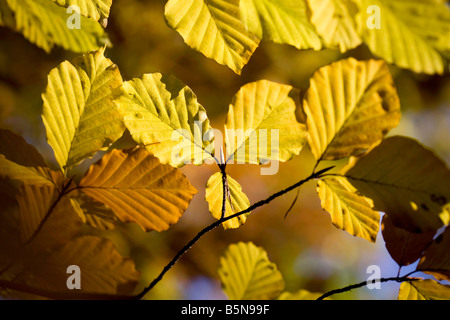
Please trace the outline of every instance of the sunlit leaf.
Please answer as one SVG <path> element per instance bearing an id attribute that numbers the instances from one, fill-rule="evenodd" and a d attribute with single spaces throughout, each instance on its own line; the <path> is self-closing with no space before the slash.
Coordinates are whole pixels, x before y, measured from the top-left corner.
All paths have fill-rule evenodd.
<path id="1" fill-rule="evenodd" d="M 312 12 L 310 19 L 312 23 L 322 38 L 326 47 L 338 47 L 342 53 L 350 49 L 354 48 L 361 44 L 362 40 L 358 34 L 353 16 L 354 12 L 351 8 L 352 3 L 348 0 L 308 0 L 308 4 Z"/>
<path id="2" fill-rule="evenodd" d="M 398 300 L 450 300 L 450 286 L 446 285 L 439 284 L 438 282 L 431 280 L 418 280 L 416 281 L 411 281 L 403 282 L 400 287 L 399 293 Z"/>
<path id="3" fill-rule="evenodd" d="M 282 44 L 288 44 L 294 46 L 299 49 L 307 49 L 312 48 L 316 50 L 321 49 L 322 45 L 321 40 L 314 27 L 310 22 L 307 15 L 307 10 L 305 1 L 277 0 L 240 0 L 240 12 L 242 20 L 250 32 L 256 35 L 261 39 L 271 41 Z"/>
<path id="4" fill-rule="evenodd" d="M 67 22 L 70 16 L 63 7 L 59 6 L 51 1 L 45 0 L 6 0 L 9 7 L 14 13 L 14 19 L 9 19 L 4 21 L 7 26 L 23 34 L 23 36 L 33 43 L 49 53 L 55 44 L 67 50 L 75 52 L 87 52 L 98 49 L 103 46 L 109 41 L 106 32 L 99 23 L 92 19 L 80 15 L 80 29 L 72 28 L 68 28 Z"/>
<path id="5" fill-rule="evenodd" d="M 247 31 L 239 16 L 239 0 L 169 0 L 165 7 L 165 17 L 168 25 L 179 33 L 183 38 L 187 45 L 202 53 L 207 57 L 215 60 L 219 63 L 227 66 L 240 75 L 242 69 L 249 60 L 251 56 L 258 46 L 259 40 L 253 35 Z"/>
<path id="6" fill-rule="evenodd" d="M 418 270 L 423 270 L 423 271 L 433 275 L 436 279 L 441 280 L 450 280 L 450 253 L 449 249 L 450 243 L 450 229 L 448 226 L 444 232 L 435 239 L 432 243 L 425 251 L 417 267 Z"/>
<path id="7" fill-rule="evenodd" d="M 87 158 L 92 156 L 98 151 L 108 147 L 123 134 L 124 127 L 121 115 L 113 101 L 111 90 L 122 85 L 122 79 L 118 67 L 110 60 L 104 57 L 104 48 L 96 52 L 84 55 L 73 63 L 64 62 L 50 72 L 48 79 L 48 86 L 42 97 L 44 102 L 43 119 L 46 128 L 48 142 L 53 149 L 58 163 L 64 169 L 70 167 Z"/>
<path id="8" fill-rule="evenodd" d="M 388 62 L 411 70 L 415 72 L 432 74 L 437 73 L 442 74 L 448 63 L 444 60 L 450 57 L 450 10 L 442 1 L 424 0 L 405 1 L 401 0 L 357 0 L 360 10 L 356 18 L 358 29 L 364 41 L 375 55 L 379 56 Z M 367 13 L 368 9 L 372 8 L 376 5 L 379 9 L 378 17 L 375 11 Z M 379 19 L 379 29 L 377 28 L 374 19 Z"/>
<path id="9" fill-rule="evenodd" d="M 124 117 L 125 124 L 136 142 L 146 147 L 147 150 L 159 158 L 162 163 L 168 163 L 177 167 L 189 163 L 202 164 L 206 159 L 210 159 L 212 150 L 208 146 L 213 146 L 208 139 L 203 139 L 205 134 L 211 129 L 205 110 L 198 102 L 196 97 L 192 90 L 175 77 L 157 73 L 143 75 L 141 79 L 137 78 L 124 83 L 123 87 L 119 92 L 120 97 L 115 101 Z"/>
<path id="10" fill-rule="evenodd" d="M 316 160 L 334 160 L 363 152 L 380 142 L 386 133 L 391 129 L 397 126 L 400 118 L 400 104 L 394 84 L 387 65 L 382 61 L 371 60 L 365 61 L 359 61 L 349 58 L 321 68 L 315 73 L 310 82 L 310 87 L 305 95 L 304 108 L 307 118 L 308 141 Z"/>
<path id="11" fill-rule="evenodd" d="M 343 173 L 361 194 L 373 200 L 375 210 L 382 211 L 388 215 L 394 225 L 415 233 L 434 232 L 443 225 L 449 223 L 450 179 L 450 172 L 445 163 L 436 156 L 432 151 L 428 150 L 414 140 L 406 137 L 392 137 L 386 139 L 379 145 L 357 161 L 352 161 Z"/>
<path id="12" fill-rule="evenodd" d="M 110 9 L 112 4 L 112 0 L 51 0 L 54 2 L 64 7 L 74 6 L 78 6 L 80 9 L 80 14 L 87 17 L 92 18 L 98 21 L 109 17 Z"/>
<path id="13" fill-rule="evenodd" d="M 324 294 L 320 293 L 311 292 L 307 290 L 302 289 L 298 291 L 293 293 L 289 292 L 284 292 L 276 299 L 281 300 L 316 300 L 321 296 Z"/>
<path id="14" fill-rule="evenodd" d="M 273 160 L 278 161 L 287 161 L 299 154 L 306 141 L 306 134 L 305 125 L 298 122 L 296 118 L 295 111 L 299 104 L 299 91 L 293 87 L 265 80 L 249 83 L 242 87 L 234 97 L 229 109 L 225 126 L 225 137 L 228 161 L 232 160 L 238 163 L 263 164 Z"/>
<path id="15" fill-rule="evenodd" d="M 239 242 L 239 243 L 230 245 L 225 253 L 220 260 L 219 276 L 222 282 L 223 289 L 230 300 L 259 300 L 276 298 L 284 288 L 284 281 L 281 274 L 274 263 L 270 262 L 264 249 L 257 246 L 250 242 L 248 243 Z"/>
<path id="16" fill-rule="evenodd" d="M 172 224 L 176 223 L 187 208 L 196 190 L 179 170 L 169 165 L 162 165 L 158 159 L 144 149 L 140 148 L 132 151 L 125 151 L 113 150 L 107 154 L 97 163 L 91 166 L 85 177 L 80 181 L 79 188 L 83 193 L 110 208 L 115 214 L 118 220 L 125 222 L 135 222 L 147 231 L 155 230 L 160 231 L 167 230 Z M 95 215 L 98 220 L 102 220 L 102 215 L 92 212 L 96 208 L 92 206 L 90 214 Z M 111 221 L 109 216 L 104 225 L 107 226 Z"/>
<path id="17" fill-rule="evenodd" d="M 223 193 L 222 173 L 218 172 L 210 177 L 207 183 L 205 193 L 205 198 L 209 205 L 209 210 L 215 219 L 222 219 Z M 226 209 L 224 217 L 227 217 L 233 214 L 247 209 L 250 205 L 250 201 L 243 191 L 241 185 L 235 180 L 228 175 L 227 176 L 227 181 L 229 195 L 226 196 Z M 222 224 L 224 229 L 237 228 L 246 222 L 247 216 L 251 213 L 247 213 L 227 221 Z"/>
<path id="18" fill-rule="evenodd" d="M 401 228 L 396 227 L 392 222 L 389 217 L 385 215 L 382 220 L 382 233 L 385 243 L 387 249 L 392 258 L 401 266 L 405 266 L 414 262 L 420 258 L 423 252 L 431 243 L 433 241 L 434 231 L 423 233 L 413 233 Z"/>
<path id="19" fill-rule="evenodd" d="M 319 180 L 317 189 L 323 207 L 331 216 L 333 224 L 338 228 L 346 231 L 353 235 L 370 241 L 375 242 L 378 233 L 380 216 L 378 212 L 373 209 L 373 204 L 371 200 L 363 196 L 357 194 L 357 190 L 346 178 L 340 177 L 328 177 Z"/>

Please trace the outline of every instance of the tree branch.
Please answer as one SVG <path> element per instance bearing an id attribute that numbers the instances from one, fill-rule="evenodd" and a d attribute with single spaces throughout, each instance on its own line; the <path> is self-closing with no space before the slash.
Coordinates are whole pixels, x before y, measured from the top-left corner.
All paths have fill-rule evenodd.
<path id="1" fill-rule="evenodd" d="M 234 214 L 227 217 L 224 217 L 217 221 L 206 227 L 202 230 L 179 251 L 175 256 L 164 268 L 161 272 L 141 293 L 137 295 L 137 299 L 142 299 L 148 292 L 152 290 L 155 285 L 161 281 L 163 277 L 176 263 L 190 248 L 194 245 L 207 233 L 213 230 L 220 225 L 225 222 L 232 219 L 244 214 L 251 212 L 253 210 L 269 203 L 275 199 L 285 194 L 294 189 L 299 187 L 305 183 L 316 178 L 320 178 L 322 174 L 323 174 L 335 167 L 329 167 L 314 173 L 313 173 L 308 177 L 294 184 L 287 188 L 276 193 L 265 199 L 255 203 L 246 209 Z"/>
<path id="2" fill-rule="evenodd" d="M 410 281 L 414 281 L 421 280 L 418 278 L 410 278 L 410 276 L 414 273 L 421 271 L 419 270 L 415 270 L 403 276 L 399 277 L 399 276 L 387 278 L 381 278 L 372 280 L 368 280 L 355 284 L 349 285 L 345 287 L 332 290 L 324 294 L 318 298 L 316 299 L 319 300 L 324 300 L 324 299 L 333 295 L 350 291 L 354 289 L 360 288 L 365 286 L 371 283 L 377 282 L 381 283 L 393 281 L 399 282 Z"/>

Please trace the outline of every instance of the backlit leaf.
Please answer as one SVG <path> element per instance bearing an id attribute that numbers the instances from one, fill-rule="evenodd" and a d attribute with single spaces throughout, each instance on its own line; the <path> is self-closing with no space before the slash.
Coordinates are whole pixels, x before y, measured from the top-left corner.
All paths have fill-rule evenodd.
<path id="1" fill-rule="evenodd" d="M 418 270 L 423 270 L 423 271 L 433 275 L 436 279 L 441 280 L 450 280 L 450 254 L 449 250 L 450 242 L 450 229 L 448 226 L 444 232 L 435 239 L 432 243 L 425 251 L 417 267 Z"/>
<path id="2" fill-rule="evenodd" d="M 242 87 L 234 97 L 229 109 L 225 126 L 225 137 L 228 162 L 233 161 L 239 163 L 264 164 L 270 161 L 287 161 L 299 154 L 306 141 L 306 134 L 305 125 L 298 122 L 296 118 L 295 111 L 299 104 L 299 91 L 293 87 L 265 80 L 249 83 Z"/>
<path id="3" fill-rule="evenodd" d="M 419 73 L 433 74 L 437 73 L 442 74 L 448 64 L 445 59 L 450 57 L 450 10 L 442 1 L 428 0 L 416 0 L 412 1 L 396 0 L 359 0 L 355 2 L 360 6 L 360 11 L 356 18 L 358 29 L 364 41 L 375 55 L 379 56 L 388 62 Z M 371 8 L 376 5 L 379 9 L 379 15 L 375 12 L 366 13 Z M 379 18 L 379 28 L 371 21 Z"/>
<path id="4" fill-rule="evenodd" d="M 122 257 L 118 252 L 113 243 L 109 240 L 91 236 L 81 236 L 69 242 L 45 259 L 36 259 L 33 266 L 33 274 L 37 279 L 34 280 L 34 284 L 60 292 L 69 291 L 66 285 L 67 280 L 70 275 L 67 271 L 68 266 L 76 265 L 80 268 L 81 276 L 81 293 L 88 293 L 115 294 L 128 293 L 133 289 L 139 280 L 139 273 L 136 271 L 134 263 L 131 259 Z"/>
<path id="5" fill-rule="evenodd" d="M 9 19 L 4 21 L 7 26 L 23 34 L 23 36 L 33 43 L 49 53 L 55 44 L 65 49 L 75 52 L 87 52 L 98 49 L 105 45 L 109 40 L 105 31 L 99 23 L 92 19 L 80 15 L 80 29 L 72 28 L 68 28 L 68 20 L 70 16 L 63 7 L 59 6 L 51 1 L 45 0 L 6 0 L 9 7 L 14 13 L 14 19 Z"/>
<path id="6" fill-rule="evenodd" d="M 210 177 L 207 183 L 205 193 L 205 198 L 209 205 L 209 210 L 215 219 L 221 219 L 223 202 L 223 193 L 222 174 L 218 172 Z M 241 185 L 235 180 L 228 175 L 227 174 L 227 179 L 229 191 L 229 196 L 226 197 L 226 206 L 225 217 L 229 216 L 246 209 L 250 206 L 250 201 L 243 191 Z M 227 221 L 222 224 L 224 229 L 237 228 L 246 222 L 247 216 L 251 213 L 247 213 Z"/>
<path id="7" fill-rule="evenodd" d="M 284 292 L 276 299 L 281 300 L 316 300 L 324 294 L 320 293 L 311 292 L 307 290 L 302 289 L 298 291 L 293 293 L 289 292 Z"/>
<path id="8" fill-rule="evenodd" d="M 312 24 L 316 27 L 317 31 L 323 39 L 325 46 L 330 48 L 337 47 L 343 52 L 356 47 L 361 44 L 362 40 L 358 34 L 353 16 L 354 12 L 351 8 L 352 3 L 348 0 L 308 0 L 308 4 L 312 12 L 310 19 Z"/>
<path id="9" fill-rule="evenodd" d="M 396 227 L 391 221 L 389 217 L 385 215 L 382 220 L 382 232 L 386 247 L 392 258 L 401 266 L 409 265 L 417 260 L 421 257 L 423 252 L 431 243 L 433 241 L 434 231 L 423 233 L 413 233 L 401 228 Z"/>
<path id="10" fill-rule="evenodd" d="M 394 84 L 387 65 L 382 61 L 371 60 L 367 61 L 358 61 L 352 58 L 348 58 L 323 67 L 316 72 L 310 82 L 310 87 L 305 95 L 304 108 L 307 118 L 308 141 L 316 160 L 334 160 L 347 157 L 367 150 L 381 141 L 385 134 L 391 129 L 397 126 L 400 118 L 400 104 Z"/>
<path id="11" fill-rule="evenodd" d="M 373 200 L 375 210 L 382 211 L 388 215 L 394 225 L 415 233 L 433 232 L 450 221 L 450 172 L 445 163 L 436 156 L 432 151 L 428 150 L 414 140 L 406 137 L 392 137 L 386 139 L 379 145 L 357 161 L 352 161 L 350 165 L 344 170 L 343 174 L 355 187 L 361 194 Z"/>
<path id="12" fill-rule="evenodd" d="M 249 60 L 251 56 L 258 46 L 259 40 L 253 35 L 247 31 L 239 16 L 239 0 L 169 0 L 165 7 L 165 17 L 168 25 L 179 33 L 183 38 L 187 45 L 222 64 L 226 65 L 239 75 L 242 69 Z"/>
<path id="13" fill-rule="evenodd" d="M 124 128 L 122 117 L 112 99 L 111 89 L 121 86 L 122 80 L 118 67 L 110 60 L 104 57 L 104 48 L 96 52 L 84 55 L 73 63 L 64 62 L 50 72 L 48 79 L 48 86 L 42 97 L 44 102 L 43 119 L 47 132 L 47 139 L 54 151 L 57 162 L 64 169 L 73 166 L 84 159 L 92 156 L 98 151 L 106 148 L 123 135 Z"/>
<path id="14" fill-rule="evenodd" d="M 284 287 L 284 281 L 281 274 L 274 263 L 270 262 L 264 249 L 257 246 L 250 242 L 248 243 L 239 242 L 239 243 L 230 245 L 225 253 L 220 260 L 219 274 L 222 284 L 223 289 L 230 300 L 255 300 L 272 299 L 278 296 Z"/>
<path id="15" fill-rule="evenodd" d="M 181 166 L 187 163 L 202 164 L 206 159 L 210 159 L 212 150 L 208 146 L 213 147 L 210 140 L 202 138 L 211 128 L 205 110 L 198 102 L 196 97 L 192 90 L 175 77 L 156 73 L 143 75 L 140 79 L 136 78 L 125 83 L 119 92 L 120 97 L 116 101 L 124 118 L 125 124 L 136 142 L 146 147 L 147 150 L 159 158 L 162 163 L 168 163 L 174 166 Z"/>
<path id="16" fill-rule="evenodd" d="M 112 4 L 112 0 L 51 0 L 54 2 L 66 8 L 74 5 L 80 7 L 80 12 L 83 16 L 87 17 L 92 18 L 98 21 L 102 19 L 108 18 L 110 10 Z"/>
<path id="17" fill-rule="evenodd" d="M 256 35 L 261 39 L 271 41 L 282 44 L 288 44 L 294 46 L 299 49 L 307 49 L 312 48 L 316 50 L 321 49 L 322 45 L 321 40 L 314 27 L 310 22 L 307 15 L 307 10 L 305 1 L 277 0 L 240 0 L 240 12 L 242 20 L 250 32 Z"/>
<path id="18" fill-rule="evenodd" d="M 370 241 L 375 242 L 379 227 L 379 222 L 380 218 L 379 213 L 372 208 L 373 204 L 371 200 L 356 193 L 357 191 L 347 179 L 342 177 L 327 177 L 318 181 L 318 193 L 321 200 L 322 206 L 331 216 L 333 224 L 338 228 L 346 231 L 353 235 Z"/>
<path id="19" fill-rule="evenodd" d="M 400 287 L 399 293 L 398 300 L 450 300 L 450 286 L 446 285 L 439 284 L 438 282 L 431 280 L 418 280 L 416 281 L 411 281 L 403 282 Z"/>
<path id="20" fill-rule="evenodd" d="M 85 177 L 80 181 L 79 189 L 88 196 L 110 208 L 115 214 L 118 220 L 125 222 L 135 222 L 147 231 L 155 230 L 160 231 L 167 230 L 172 224 L 176 223 L 187 208 L 193 196 L 197 191 L 191 185 L 185 176 L 178 170 L 169 165 L 162 165 L 158 159 L 142 148 L 131 151 L 125 151 L 113 150 L 107 154 L 97 163 L 91 166 Z M 91 207 L 90 215 L 95 215 L 98 220 L 102 220 L 102 214 L 93 213 L 95 207 Z M 109 216 L 104 226 L 108 226 L 111 221 Z"/>

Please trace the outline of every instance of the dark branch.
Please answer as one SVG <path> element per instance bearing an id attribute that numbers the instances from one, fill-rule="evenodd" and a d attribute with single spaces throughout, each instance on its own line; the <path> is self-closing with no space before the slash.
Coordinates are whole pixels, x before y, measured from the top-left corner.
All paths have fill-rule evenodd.
<path id="1" fill-rule="evenodd" d="M 312 174 L 308 177 L 298 182 L 291 186 L 272 195 L 266 199 L 255 203 L 253 205 L 242 211 L 221 219 L 213 223 L 202 230 L 178 252 L 172 260 L 167 264 L 159 275 L 151 282 L 149 286 L 144 289 L 139 295 L 138 293 L 137 299 L 142 299 L 157 283 L 161 281 L 163 277 L 176 263 L 190 248 L 194 245 L 207 233 L 213 230 L 220 225 L 225 222 L 232 219 L 240 216 L 269 203 L 275 199 L 287 193 L 292 190 L 301 186 L 305 183 L 316 178 L 322 177 L 320 176 L 335 167 L 329 167 Z"/>
<path id="2" fill-rule="evenodd" d="M 324 299 L 333 295 L 350 291 L 354 289 L 360 288 L 372 283 L 378 282 L 381 283 L 393 281 L 400 282 L 421 280 L 418 278 L 411 278 L 410 276 L 414 273 L 418 272 L 420 270 L 416 270 L 411 272 L 404 276 L 399 277 L 399 276 L 395 277 L 385 278 L 376 279 L 368 281 L 369 280 L 365 281 L 359 283 L 350 285 L 345 287 L 332 290 L 324 294 L 318 298 L 316 299 L 319 300 L 324 300 Z"/>

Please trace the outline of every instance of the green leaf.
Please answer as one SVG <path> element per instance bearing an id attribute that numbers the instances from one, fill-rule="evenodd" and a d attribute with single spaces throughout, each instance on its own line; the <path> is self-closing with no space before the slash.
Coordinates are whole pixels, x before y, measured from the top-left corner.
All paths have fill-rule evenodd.
<path id="1" fill-rule="evenodd" d="M 48 77 L 48 86 L 42 97 L 44 102 L 43 119 L 46 129 L 48 142 L 54 151 L 56 159 L 61 168 L 66 169 L 93 155 L 98 151 L 107 149 L 112 143 L 122 136 L 125 129 L 121 115 L 113 101 L 111 90 L 122 85 L 122 79 L 118 67 L 110 60 L 104 57 L 104 48 L 96 52 L 84 55 L 72 63 L 65 61 L 51 71 Z"/>
<path id="2" fill-rule="evenodd" d="M 319 180 L 317 189 L 321 202 L 322 206 L 331 216 L 333 224 L 338 228 L 346 231 L 352 235 L 374 242 L 375 242 L 379 228 L 379 223 L 380 217 L 378 212 L 373 209 L 373 202 L 369 199 L 363 196 L 357 194 L 357 191 L 347 179 L 342 177 L 327 177 Z"/>
<path id="3" fill-rule="evenodd" d="M 284 292 L 276 299 L 279 300 L 316 300 L 323 295 L 322 293 L 318 293 L 307 291 L 309 290 L 300 289 L 300 290 L 294 293 L 288 292 Z"/>
<path id="4" fill-rule="evenodd" d="M 210 177 L 207 183 L 205 193 L 205 198 L 209 205 L 209 210 L 214 218 L 218 219 L 218 220 L 222 218 L 223 194 L 222 172 L 217 172 Z M 247 209 L 250 205 L 250 201 L 243 191 L 241 185 L 235 180 L 228 175 L 226 176 L 229 195 L 226 198 L 226 209 L 224 217 L 227 217 L 241 211 Z M 247 217 L 250 213 L 250 212 L 227 221 L 222 224 L 225 229 L 237 228 L 246 222 Z"/>
<path id="5" fill-rule="evenodd" d="M 438 282 L 431 280 L 418 280 L 416 281 L 411 281 L 403 282 L 400 287 L 399 293 L 398 300 L 450 300 L 450 286 L 446 285 L 439 284 Z"/>
<path id="6" fill-rule="evenodd" d="M 167 230 L 171 225 L 176 223 L 187 208 L 192 198 L 197 191 L 189 182 L 187 178 L 178 170 L 169 165 L 162 165 L 158 159 L 142 148 L 130 151 L 113 150 L 107 154 L 97 163 L 91 166 L 84 178 L 80 181 L 79 188 L 84 194 L 101 203 L 112 210 L 119 221 L 136 223 L 144 230 L 149 231 L 153 230 L 160 231 Z M 84 221 L 93 222 L 92 225 L 106 227 L 111 226 L 112 220 L 110 216 L 105 214 L 104 208 L 98 212 L 94 211 L 98 206 L 90 206 L 89 215 L 95 215 L 95 220 L 85 217 Z M 98 223 L 103 220 L 103 224 Z M 72 199 L 76 199 L 76 195 Z"/>
<path id="7" fill-rule="evenodd" d="M 232 160 L 238 163 L 259 164 L 264 164 L 270 161 L 287 161 L 299 154 L 306 141 L 306 134 L 305 125 L 298 122 L 295 113 L 299 105 L 299 91 L 293 87 L 265 80 L 245 84 L 234 97 L 229 109 L 225 126 L 225 137 L 228 161 Z"/>
<path id="8" fill-rule="evenodd" d="M 311 23 L 315 26 L 318 33 L 321 36 L 326 47 L 331 48 L 338 47 L 342 53 L 347 51 L 360 45 L 363 42 L 358 34 L 353 16 L 352 3 L 348 0 L 308 0 L 308 5 L 312 12 L 310 17 Z"/>
<path id="9" fill-rule="evenodd" d="M 417 270 L 422 270 L 422 271 L 433 275 L 436 279 L 441 280 L 450 280 L 450 254 L 449 250 L 450 242 L 450 227 L 447 226 L 443 233 L 438 236 L 425 251 L 417 267 Z"/>
<path id="10" fill-rule="evenodd" d="M 255 36 L 248 32 L 239 17 L 239 0 L 169 0 L 165 7 L 165 17 L 168 25 L 179 33 L 183 38 L 187 45 L 202 53 L 207 57 L 215 60 L 221 64 L 226 65 L 239 75 L 242 69 L 249 60 L 251 56 L 258 46 L 259 41 Z"/>
<path id="11" fill-rule="evenodd" d="M 307 16 L 307 9 L 305 1 L 279 0 L 240 0 L 240 10 L 241 18 L 248 30 L 259 37 L 260 39 L 272 41 L 276 43 L 292 45 L 299 49 L 307 49 L 312 48 L 316 50 L 320 50 L 322 46 L 321 40 L 314 27 L 310 22 Z"/>
<path id="12" fill-rule="evenodd" d="M 31 42 L 49 53 L 55 44 L 67 50 L 75 52 L 87 52 L 98 49 L 105 45 L 109 40 L 105 31 L 99 23 L 92 19 L 87 18 L 83 16 L 80 17 L 80 29 L 68 29 L 67 22 L 70 16 L 66 11 L 66 9 L 48 0 L 6 0 L 9 7 L 14 13 L 14 19 L 8 21 L 7 26 L 21 33 Z"/>
<path id="13" fill-rule="evenodd" d="M 427 247 L 432 243 L 435 233 L 434 231 L 423 233 L 413 233 L 401 228 L 396 227 L 388 216 L 384 215 L 382 221 L 382 233 L 385 243 L 386 248 L 393 259 L 397 262 L 399 266 L 406 266 L 414 262 L 420 258 Z"/>
<path id="14" fill-rule="evenodd" d="M 220 267 L 218 271 L 222 284 L 223 289 L 227 296 L 232 300 L 257 300 L 272 299 L 278 296 L 284 287 L 284 281 L 281 274 L 274 263 L 270 262 L 264 249 L 257 246 L 250 242 L 248 243 L 238 242 L 240 243 L 230 245 L 220 260 Z"/>
<path id="15" fill-rule="evenodd" d="M 206 159 L 211 159 L 212 148 L 211 140 L 203 139 L 205 134 L 212 129 L 207 118 L 205 109 L 198 103 L 197 98 L 190 88 L 184 85 L 181 81 L 174 77 L 157 73 L 143 75 L 141 79 L 136 78 L 125 83 L 119 92 L 120 95 L 116 102 L 124 118 L 125 124 L 136 142 L 146 147 L 147 150 L 159 158 L 162 163 L 167 163 L 177 167 L 181 166 L 187 163 L 202 164 Z"/>
<path id="16" fill-rule="evenodd" d="M 365 61 L 358 61 L 352 58 L 348 58 L 331 64 L 320 69 L 315 73 L 310 82 L 310 87 L 305 95 L 304 108 L 307 118 L 308 141 L 316 160 L 336 160 L 366 151 L 381 141 L 385 134 L 391 129 L 398 125 L 400 118 L 400 108 L 399 99 L 387 65 L 382 61 L 371 60 Z"/>
<path id="17" fill-rule="evenodd" d="M 80 14 L 86 17 L 95 19 L 97 21 L 105 19 L 109 17 L 110 9 L 112 4 L 112 0 L 51 0 L 61 6 L 66 7 L 72 6 L 74 5 L 80 7 Z"/>
<path id="18" fill-rule="evenodd" d="M 450 221 L 450 172 L 443 161 L 438 158 L 433 152 L 425 148 L 413 139 L 402 137 L 392 137 L 386 139 L 379 145 L 357 161 L 353 159 L 348 167 L 344 169 L 341 175 L 345 176 L 360 193 L 373 200 L 375 210 L 385 212 L 391 219 L 394 225 L 412 232 L 421 233 L 434 231 Z"/>
<path id="19" fill-rule="evenodd" d="M 412 1 L 394 0 L 357 0 L 361 12 L 356 17 L 359 32 L 365 42 L 373 53 L 390 63 L 394 63 L 400 67 L 409 69 L 417 73 L 442 74 L 447 64 L 445 59 L 450 57 L 450 12 L 447 6 L 442 2 L 431 0 L 416 0 Z M 371 29 L 367 26 L 372 24 L 367 20 L 372 18 L 367 12 L 368 6 L 378 6 L 380 10 L 380 29 Z"/>

